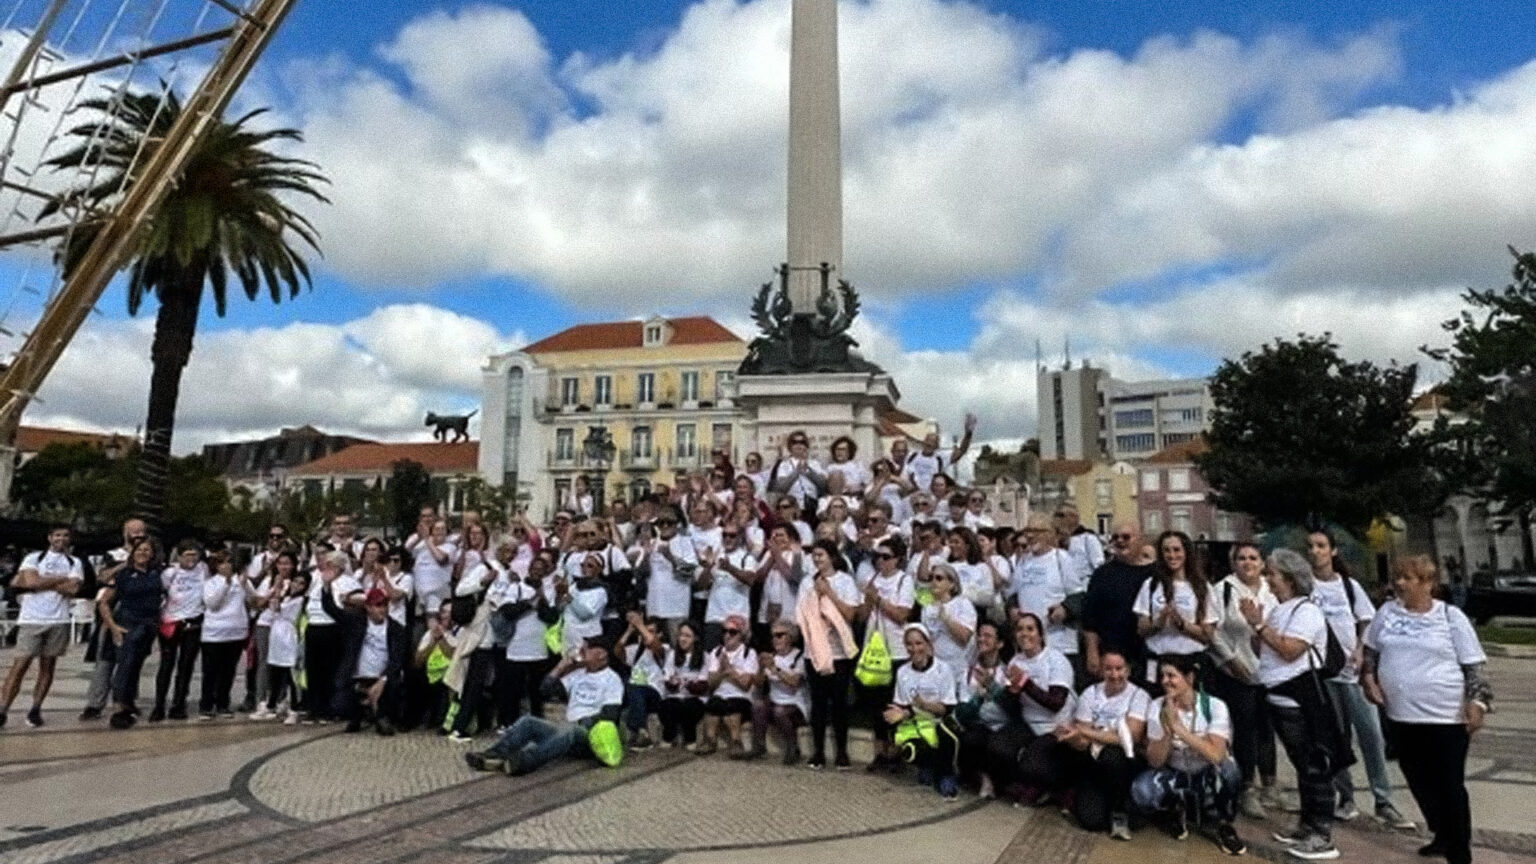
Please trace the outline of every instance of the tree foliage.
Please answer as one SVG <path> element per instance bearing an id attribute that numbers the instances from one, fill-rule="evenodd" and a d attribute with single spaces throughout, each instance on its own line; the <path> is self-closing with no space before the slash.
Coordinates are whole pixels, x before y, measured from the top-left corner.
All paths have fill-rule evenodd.
<path id="1" fill-rule="evenodd" d="M 1527 519 L 1536 507 L 1536 254 L 1509 249 L 1514 258 L 1513 281 L 1500 290 L 1470 290 L 1462 296 L 1468 308 L 1442 325 L 1452 339 L 1449 347 L 1425 350 L 1427 355 L 1448 365 L 1450 376 L 1436 389 L 1445 399 L 1445 407 L 1456 415 L 1456 423 L 1442 418 L 1435 431 L 1436 452 L 1446 475 L 1455 479 L 1462 490 L 1484 492 L 1502 504 L 1505 511 Z"/>
<path id="2" fill-rule="evenodd" d="M 421 463 L 403 459 L 393 463 L 391 476 L 388 482 L 389 499 L 393 510 L 393 522 L 402 538 L 408 537 L 414 532 L 418 513 L 423 506 L 434 503 L 430 474 Z"/>
<path id="3" fill-rule="evenodd" d="M 1294 342 L 1281 339 L 1222 363 L 1211 380 L 1214 408 L 1206 452 L 1195 457 L 1197 465 L 1213 488 L 1212 501 L 1225 510 L 1247 513 L 1263 527 L 1323 520 L 1336 522 L 1361 535 L 1375 519 L 1389 514 L 1408 515 L 1431 511 L 1444 499 L 1429 467 L 1427 443 L 1409 435 L 1414 423 L 1410 410 L 1417 373 L 1415 365 L 1379 367 L 1369 362 L 1346 362 L 1329 336 L 1300 335 Z"/>

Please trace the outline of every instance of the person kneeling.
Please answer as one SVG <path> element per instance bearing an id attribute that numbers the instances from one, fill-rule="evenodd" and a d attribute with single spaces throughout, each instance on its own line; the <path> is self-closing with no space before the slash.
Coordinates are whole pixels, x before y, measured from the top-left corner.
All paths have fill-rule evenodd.
<path id="1" fill-rule="evenodd" d="M 1136 807 L 1144 813 L 1170 813 L 1173 819 L 1169 830 L 1177 840 L 1188 836 L 1188 821 L 1192 815 L 1199 826 L 1213 820 L 1216 844 L 1229 855 L 1244 855 L 1246 848 L 1233 827 L 1241 784 L 1240 770 L 1228 750 L 1232 732 L 1229 710 L 1222 701 L 1196 689 L 1196 672 L 1191 657 L 1165 656 L 1158 670 L 1165 695 L 1153 701 L 1148 710 L 1146 758 L 1151 767 L 1132 782 L 1131 797 Z"/>
<path id="2" fill-rule="evenodd" d="M 624 682 L 610 667 L 610 643 L 602 637 L 590 637 L 582 645 L 580 665 L 564 659 L 544 682 L 555 690 L 564 690 L 567 703 L 565 724 L 557 724 L 529 715 L 522 716 L 489 750 L 464 754 L 470 768 L 482 771 L 499 771 L 514 776 L 527 774 L 564 755 L 582 757 L 592 754 L 587 738 L 593 726 L 604 720 L 616 723 L 620 718 L 625 692 Z"/>
<path id="3" fill-rule="evenodd" d="M 958 796 L 957 765 L 958 738 L 947 722 L 957 703 L 955 676 L 946 664 L 934 657 L 932 638 L 924 625 L 913 623 L 904 627 L 903 642 L 910 660 L 897 670 L 892 704 L 885 709 L 883 719 L 894 728 L 894 742 L 898 757 L 919 767 L 919 783 L 927 785 L 936 783 L 939 793 L 947 800 L 953 800 Z"/>
<path id="4" fill-rule="evenodd" d="M 409 653 L 409 637 L 404 627 L 389 616 L 389 597 L 381 588 L 372 588 L 365 597 L 363 610 L 338 605 L 329 586 L 338 574 L 332 571 L 326 580 L 326 589 L 320 593 L 323 609 L 342 627 L 343 639 L 342 669 L 352 670 L 353 689 L 347 732 L 359 732 L 365 719 L 372 717 L 378 735 L 387 736 L 395 734 L 391 718 L 395 715 Z"/>

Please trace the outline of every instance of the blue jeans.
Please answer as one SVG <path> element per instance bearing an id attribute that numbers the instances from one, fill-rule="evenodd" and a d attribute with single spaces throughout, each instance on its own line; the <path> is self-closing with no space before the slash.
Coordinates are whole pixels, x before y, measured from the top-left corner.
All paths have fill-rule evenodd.
<path id="1" fill-rule="evenodd" d="M 150 622 L 130 625 L 125 628 L 126 632 L 121 646 L 111 646 L 115 649 L 116 661 L 112 678 L 112 692 L 115 703 L 125 707 L 132 707 L 137 700 L 141 670 L 158 636 L 158 624 Z M 110 633 L 103 633 L 102 639 L 111 640 Z"/>
<path id="2" fill-rule="evenodd" d="M 1385 757 L 1385 744 L 1376 707 L 1367 701 L 1359 684 L 1331 680 L 1327 682 L 1334 700 L 1343 717 L 1349 721 L 1345 724 L 1346 734 L 1351 730 L 1359 742 L 1359 747 L 1366 769 L 1369 784 L 1377 807 L 1391 804 L 1391 789 Z M 1349 770 L 1345 769 L 1334 776 L 1333 785 L 1340 802 L 1354 800 L 1354 786 Z"/>
<path id="3" fill-rule="evenodd" d="M 632 733 L 646 729 L 648 714 L 659 712 L 662 700 L 661 694 L 652 687 L 645 685 L 627 684 L 623 709 L 625 726 Z"/>
<path id="4" fill-rule="evenodd" d="M 588 730 L 574 723 L 555 724 L 539 718 L 525 715 L 517 720 L 513 725 L 486 753 L 497 758 L 507 759 L 516 756 L 519 761 L 519 773 L 530 772 L 564 755 L 583 756 L 590 754 L 587 740 Z"/>

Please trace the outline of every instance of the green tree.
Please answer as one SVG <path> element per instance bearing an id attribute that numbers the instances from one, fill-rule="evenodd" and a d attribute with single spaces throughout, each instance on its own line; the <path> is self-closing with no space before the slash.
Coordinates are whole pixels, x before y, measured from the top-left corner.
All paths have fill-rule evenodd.
<path id="1" fill-rule="evenodd" d="M 263 108 L 229 122 L 217 119 L 199 143 L 185 169 L 138 236 L 129 271 L 127 306 L 135 316 L 151 295 L 159 304 L 151 349 L 152 373 L 143 445 L 135 491 L 135 509 L 154 526 L 165 517 L 168 468 L 181 377 L 189 359 L 206 287 L 218 316 L 225 315 L 230 272 L 253 301 L 264 287 L 274 303 L 311 285 L 308 267 L 293 238 L 318 253 L 318 238 L 308 220 L 281 200 L 291 195 L 326 201 L 316 186 L 327 181 L 311 162 L 277 154 L 272 146 L 303 140 L 295 129 L 250 130 L 246 124 L 263 113 Z M 115 102 L 103 99 L 84 102 L 81 107 L 103 115 L 68 132 L 82 143 L 47 163 L 57 169 L 92 169 L 90 184 L 71 190 L 43 210 L 43 217 L 60 208 L 106 209 L 140 178 L 135 173 L 143 154 L 153 152 L 182 112 L 181 100 L 169 93 L 124 93 Z M 61 255 L 66 269 L 75 265 L 95 232 L 79 230 Z"/>
<path id="2" fill-rule="evenodd" d="M 430 475 L 421 463 L 403 459 L 392 463 L 392 474 L 387 484 L 396 526 L 402 539 L 408 537 L 414 531 L 417 516 L 423 506 L 434 502 Z"/>
<path id="3" fill-rule="evenodd" d="M 1536 254 L 1513 249 L 1513 281 L 1500 290 L 1468 290 L 1461 299 L 1468 305 L 1457 317 L 1442 324 L 1452 340 L 1449 347 L 1425 349 L 1428 356 L 1448 364 L 1450 375 L 1436 390 L 1446 399 L 1446 407 L 1456 414 L 1456 423 L 1442 417 L 1433 435 L 1443 475 L 1456 479 L 1458 490 L 1484 494 L 1498 502 L 1506 515 L 1521 526 L 1524 561 L 1536 559 L 1532 549 L 1530 523 L 1536 504 Z"/>
<path id="4" fill-rule="evenodd" d="M 1417 373 L 1415 365 L 1379 367 L 1369 362 L 1345 362 L 1330 336 L 1301 335 L 1294 341 L 1279 340 L 1221 364 L 1210 383 L 1215 407 L 1207 435 L 1208 451 L 1196 456 L 1196 465 L 1213 488 L 1212 501 L 1225 510 L 1247 513 L 1264 527 L 1324 520 L 1337 522 L 1361 537 L 1375 519 L 1390 514 L 1419 514 L 1437 507 L 1444 499 L 1429 467 L 1427 442 L 1409 435 L 1414 423 L 1410 410 Z"/>
<path id="5" fill-rule="evenodd" d="M 109 530 L 127 518 L 132 508 L 131 493 L 134 463 L 126 458 L 110 458 L 100 448 L 84 443 L 67 444 L 57 443 L 46 447 L 17 470 L 12 489 L 13 498 L 21 515 L 48 521 L 65 521 L 84 531 Z"/>

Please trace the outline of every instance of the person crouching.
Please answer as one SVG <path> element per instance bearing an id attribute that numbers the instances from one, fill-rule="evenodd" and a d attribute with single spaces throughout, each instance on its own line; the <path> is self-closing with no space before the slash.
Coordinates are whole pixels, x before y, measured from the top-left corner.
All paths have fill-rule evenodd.
<path id="1" fill-rule="evenodd" d="M 323 608 L 342 628 L 342 668 L 351 670 L 352 689 L 347 733 L 359 732 L 365 720 L 371 719 L 379 736 L 390 736 L 395 732 L 391 717 L 395 716 L 410 647 L 408 633 L 400 623 L 389 616 L 389 595 L 381 588 L 373 588 L 366 593 L 362 610 L 339 606 L 328 587 L 320 593 Z M 336 574 L 329 573 L 326 581 L 332 581 Z"/>
<path id="2" fill-rule="evenodd" d="M 556 691 L 563 690 L 567 703 L 565 724 L 557 724 L 529 715 L 521 716 L 493 746 L 484 751 L 465 753 L 466 764 L 477 771 L 499 771 L 514 776 L 527 774 L 562 756 L 568 755 L 583 757 L 592 755 L 587 736 L 594 725 L 603 719 L 614 723 L 619 720 L 625 692 L 623 680 L 610 668 L 611 643 L 598 635 L 585 640 L 580 653 L 580 663 L 565 658 L 546 678 L 545 687 Z"/>

